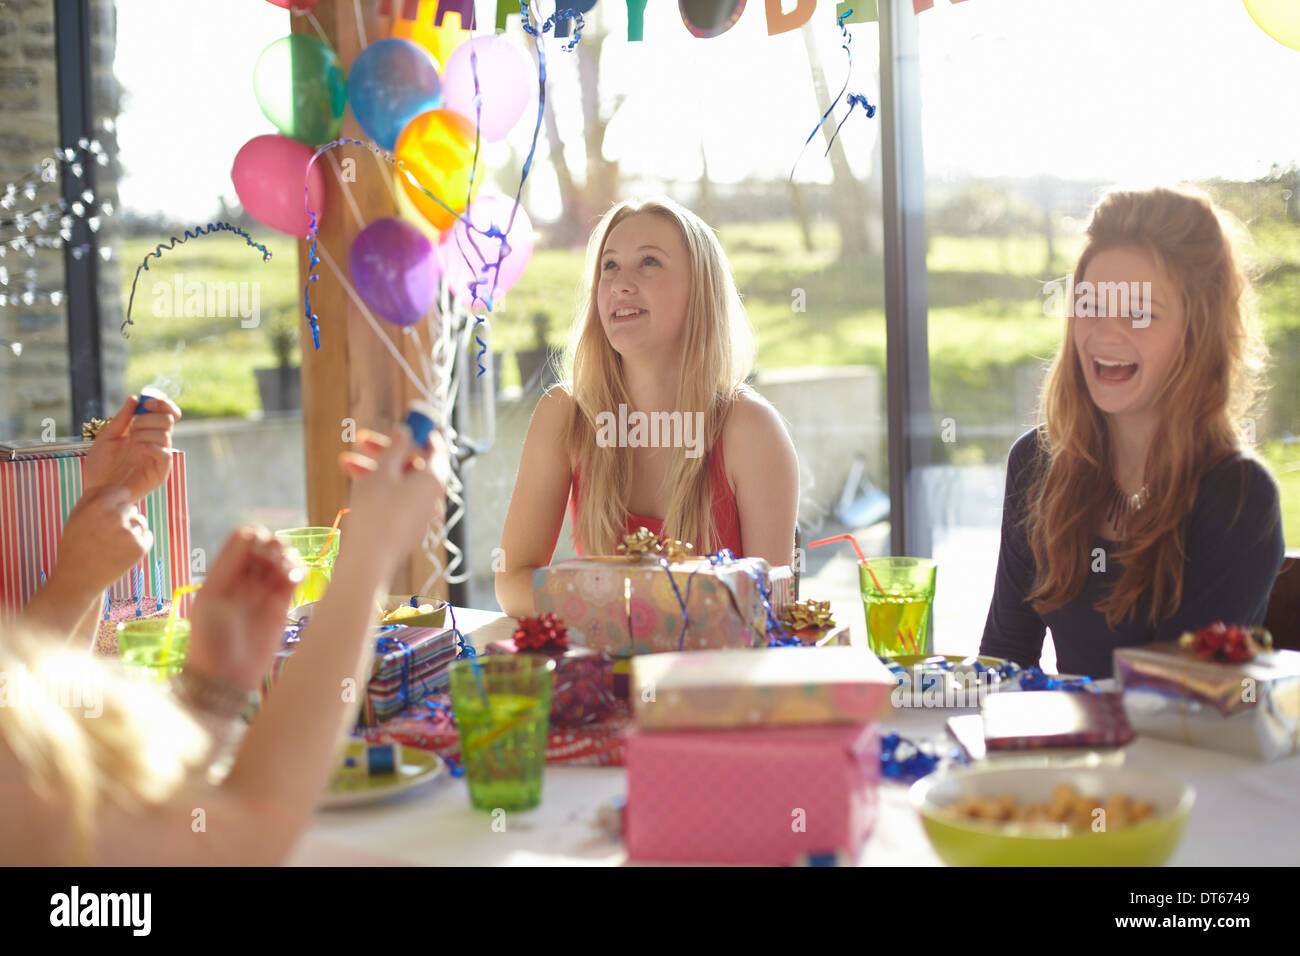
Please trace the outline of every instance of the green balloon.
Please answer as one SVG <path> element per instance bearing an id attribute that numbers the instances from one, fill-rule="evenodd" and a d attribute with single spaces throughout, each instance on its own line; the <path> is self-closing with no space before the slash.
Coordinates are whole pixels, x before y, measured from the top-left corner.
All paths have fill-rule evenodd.
<path id="1" fill-rule="evenodd" d="M 336 54 L 317 38 L 307 34 L 292 34 L 270 43 L 260 54 L 254 69 L 254 92 L 264 115 L 286 136 L 313 147 L 335 139 L 339 133 L 346 104 L 346 83 L 344 74 Z"/>

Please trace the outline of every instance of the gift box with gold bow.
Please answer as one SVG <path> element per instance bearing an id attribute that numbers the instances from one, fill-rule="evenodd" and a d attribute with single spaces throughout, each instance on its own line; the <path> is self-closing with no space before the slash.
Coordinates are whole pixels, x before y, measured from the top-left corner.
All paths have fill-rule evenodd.
<path id="1" fill-rule="evenodd" d="M 1124 703 L 1132 725 L 1139 735 L 1146 735 L 1269 761 L 1300 754 L 1300 652 L 1286 650 L 1260 652 L 1251 660 L 1237 662 L 1204 658 L 1191 647 L 1170 642 L 1118 649 L 1115 653 L 1115 676 L 1124 689 Z"/>
<path id="2" fill-rule="evenodd" d="M 764 603 L 764 591 L 769 588 L 769 565 L 761 557 L 740 559 L 696 557 L 683 547 L 657 546 L 652 535 L 643 542 L 629 534 L 630 550 L 619 556 L 577 558 L 539 569 L 534 576 L 534 594 L 537 612 L 556 614 L 567 623 L 570 641 L 622 658 L 644 653 L 702 649 L 746 648 L 766 645 L 768 610 Z"/>

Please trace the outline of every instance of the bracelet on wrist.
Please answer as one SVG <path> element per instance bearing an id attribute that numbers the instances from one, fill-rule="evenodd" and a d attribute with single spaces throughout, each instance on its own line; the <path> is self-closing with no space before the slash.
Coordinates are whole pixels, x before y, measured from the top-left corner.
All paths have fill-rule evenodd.
<path id="1" fill-rule="evenodd" d="M 251 693 L 222 680 L 185 669 L 175 680 L 174 687 L 181 700 L 193 708 L 227 720 L 236 720 L 244 715 L 251 703 Z"/>

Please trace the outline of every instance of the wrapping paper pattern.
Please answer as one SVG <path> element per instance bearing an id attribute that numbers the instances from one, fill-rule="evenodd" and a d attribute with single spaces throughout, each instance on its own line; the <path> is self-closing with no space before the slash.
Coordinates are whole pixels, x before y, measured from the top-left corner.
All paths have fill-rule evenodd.
<path id="1" fill-rule="evenodd" d="M 608 717 L 600 722 L 578 727 L 551 727 L 548 734 L 546 763 L 573 766 L 622 766 L 624 762 L 624 732 L 632 724 L 626 701 L 616 701 Z M 395 743 L 435 752 L 441 756 L 459 760 L 460 740 L 454 719 L 420 704 L 408 708 L 398 715 L 367 731 L 364 736 L 372 743 Z M 430 696 L 427 702 L 450 707 L 449 695 L 439 693 Z"/>
<path id="2" fill-rule="evenodd" d="M 610 714 L 614 704 L 614 688 L 613 659 L 603 653 L 586 648 L 571 648 L 566 651 L 530 651 L 526 653 L 543 653 L 556 661 L 550 719 L 553 724 L 561 726 L 578 726 L 597 722 Z M 519 652 L 513 638 L 490 643 L 487 648 L 488 654 L 514 654 Z"/>
<path id="3" fill-rule="evenodd" d="M 747 647 L 765 644 L 766 618 L 758 581 L 766 581 L 769 567 L 763 559 L 749 558 L 711 567 L 705 558 L 670 565 L 667 573 L 656 561 L 631 562 L 618 557 L 592 557 L 565 561 L 537 571 L 533 580 L 537 613 L 555 613 L 565 621 L 572 641 L 617 657 L 680 650 L 683 614 L 669 572 L 686 603 L 689 625 L 682 650 Z M 625 598 L 625 583 L 631 588 L 630 613 Z"/>
<path id="4" fill-rule="evenodd" d="M 1124 691 L 1124 703 L 1130 722 L 1138 733 L 1269 761 L 1300 754 L 1300 652 L 1285 650 L 1259 655 L 1254 662 L 1224 663 L 1202 660 L 1172 642 L 1120 649 L 1115 652 L 1115 675 Z"/>
<path id="5" fill-rule="evenodd" d="M 0 623 L 8 621 L 22 609 L 39 587 L 41 571 L 49 575 L 57 559 L 58 546 L 67 517 L 81 496 L 85 451 L 24 454 L 14 460 L 0 459 Z M 146 560 L 139 565 L 145 595 L 169 601 L 176 588 L 190 584 L 190 551 L 187 492 L 184 452 L 173 452 L 173 467 L 166 483 L 137 503 L 154 535 L 154 544 Z M 110 589 L 112 600 L 132 599 L 132 569 Z M 156 561 L 162 561 L 162 594 L 157 594 L 153 574 Z"/>
<path id="6" fill-rule="evenodd" d="M 804 856 L 843 852 L 855 860 L 875 823 L 879 769 L 879 735 L 874 724 L 661 733 L 630 730 L 627 737 L 628 794 L 624 822 L 624 835 L 629 858 L 642 860 L 791 866 Z"/>
<path id="7" fill-rule="evenodd" d="M 410 705 L 419 703 L 431 695 L 446 688 L 448 681 L 448 668 L 459 652 L 456 631 L 444 628 L 419 628 L 393 627 L 383 631 L 379 638 L 400 639 L 410 647 L 409 655 L 398 649 L 377 649 L 359 719 L 362 726 L 373 726 L 397 714 Z M 270 692 L 296 647 L 296 642 L 285 646 L 277 655 L 262 689 L 263 697 Z M 405 697 L 402 689 L 404 675 L 406 687 Z"/>
<path id="8" fill-rule="evenodd" d="M 873 720 L 885 706 L 897 681 L 877 658 L 861 647 L 830 646 L 817 648 L 783 647 L 756 649 L 743 654 L 726 651 L 651 655 L 632 658 L 631 694 L 638 725 L 644 730 L 672 730 L 806 724 L 861 724 Z"/>

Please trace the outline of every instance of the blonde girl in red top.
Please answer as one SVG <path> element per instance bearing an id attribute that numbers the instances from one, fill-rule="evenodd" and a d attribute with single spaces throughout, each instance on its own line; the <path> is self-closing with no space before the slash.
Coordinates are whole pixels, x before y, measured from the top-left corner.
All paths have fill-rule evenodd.
<path id="1" fill-rule="evenodd" d="M 533 615 L 532 572 L 550 563 L 568 505 L 572 515 L 576 550 L 581 554 L 613 554 L 623 535 L 639 526 L 694 544 L 697 554 L 728 548 L 737 556 L 760 556 L 774 566 L 791 563 L 799 491 L 797 456 L 781 419 L 771 405 L 744 383 L 752 368 L 753 340 L 724 252 L 712 230 L 692 212 L 665 198 L 644 202 L 623 202 L 606 213 L 589 240 L 584 290 L 586 305 L 577 317 L 565 359 L 566 381 L 542 396 L 530 425 L 502 538 L 505 569 L 496 573 L 496 595 L 504 611 L 512 616 Z"/>

